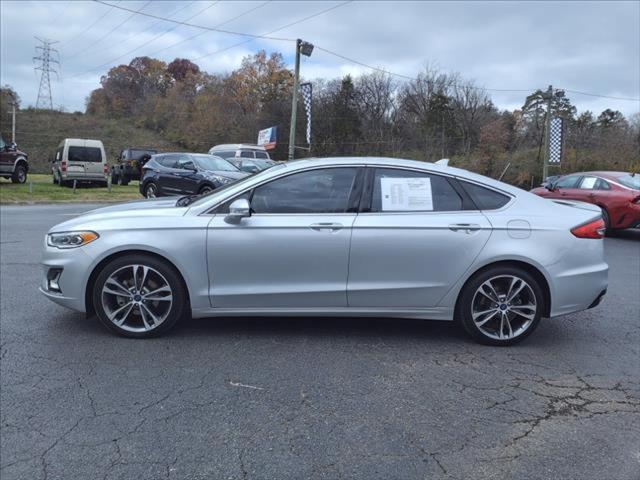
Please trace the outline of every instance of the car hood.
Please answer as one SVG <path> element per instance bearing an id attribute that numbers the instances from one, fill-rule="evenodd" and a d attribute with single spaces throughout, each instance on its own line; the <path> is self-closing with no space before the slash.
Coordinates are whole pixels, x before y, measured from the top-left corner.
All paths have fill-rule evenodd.
<path id="1" fill-rule="evenodd" d="M 236 180 L 243 178 L 249 175 L 248 173 L 239 171 L 224 171 L 202 170 L 202 174 L 206 176 L 216 176 L 223 177 Z"/>
<path id="2" fill-rule="evenodd" d="M 189 208 L 182 207 L 176 207 L 177 197 L 169 197 L 171 198 L 146 199 L 112 205 L 92 210 L 57 225 L 51 228 L 49 232 L 58 232 L 79 229 L 92 229 L 91 225 L 97 222 L 106 220 L 136 218 L 137 217 L 147 219 L 151 217 L 176 217 L 183 216 Z"/>

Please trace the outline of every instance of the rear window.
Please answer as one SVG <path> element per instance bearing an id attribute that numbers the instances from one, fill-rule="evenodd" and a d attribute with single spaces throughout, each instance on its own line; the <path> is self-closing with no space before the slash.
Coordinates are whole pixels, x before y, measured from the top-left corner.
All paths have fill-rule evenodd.
<path id="1" fill-rule="evenodd" d="M 493 210 L 501 208 L 509 202 L 510 197 L 490 189 L 474 184 L 462 181 L 460 183 L 479 209 L 484 210 Z"/>
<path id="2" fill-rule="evenodd" d="M 633 175 L 625 175 L 617 178 L 617 181 L 621 184 L 631 189 L 640 190 L 640 175 L 637 174 Z"/>
<path id="3" fill-rule="evenodd" d="M 142 159 L 145 155 L 149 155 L 149 156 L 153 155 L 157 153 L 157 151 L 153 150 L 142 150 L 134 149 L 129 151 L 129 153 L 128 158 L 133 159 L 137 159 L 135 160 Z"/>
<path id="4" fill-rule="evenodd" d="M 70 146 L 68 152 L 68 162 L 85 162 L 102 163 L 102 156 L 101 149 L 96 147 L 92 147 Z"/>

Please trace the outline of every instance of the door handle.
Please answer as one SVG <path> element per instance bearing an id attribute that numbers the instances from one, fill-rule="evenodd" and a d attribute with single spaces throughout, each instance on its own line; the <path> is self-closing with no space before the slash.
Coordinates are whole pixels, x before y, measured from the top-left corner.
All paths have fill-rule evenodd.
<path id="1" fill-rule="evenodd" d="M 456 232 L 461 231 L 467 234 L 477 231 L 481 229 L 481 226 L 477 224 L 461 223 L 457 224 L 453 224 L 449 225 L 449 229 L 452 231 Z"/>
<path id="2" fill-rule="evenodd" d="M 316 231 L 328 231 L 335 232 L 341 230 L 343 227 L 343 225 L 339 223 L 323 222 L 319 222 L 321 223 L 315 223 L 310 225 L 310 228 Z"/>

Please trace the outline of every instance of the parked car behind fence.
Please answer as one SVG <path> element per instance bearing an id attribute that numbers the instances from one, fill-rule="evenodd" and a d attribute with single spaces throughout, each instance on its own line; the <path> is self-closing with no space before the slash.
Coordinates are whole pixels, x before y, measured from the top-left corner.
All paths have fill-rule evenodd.
<path id="1" fill-rule="evenodd" d="M 0 136 L 0 175 L 4 178 L 11 179 L 12 183 L 25 183 L 27 178 L 27 173 L 29 169 L 27 154 L 19 150 L 15 143 L 7 144 Z"/>
<path id="2" fill-rule="evenodd" d="M 85 139 L 75 139 L 71 138 L 61 141 L 56 151 L 52 166 L 53 183 L 62 186 L 66 186 L 70 185 L 75 181 L 85 183 L 95 183 L 106 186 L 108 179 L 108 167 L 103 143 L 99 140 Z"/>

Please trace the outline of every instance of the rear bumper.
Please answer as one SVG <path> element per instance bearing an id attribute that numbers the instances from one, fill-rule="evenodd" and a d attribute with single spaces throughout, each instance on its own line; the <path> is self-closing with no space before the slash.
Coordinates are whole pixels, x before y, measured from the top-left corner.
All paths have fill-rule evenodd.
<path id="1" fill-rule="evenodd" d="M 71 174 L 66 174 L 61 177 L 61 181 L 71 181 L 75 180 L 79 182 L 93 182 L 97 181 L 102 182 L 107 182 L 108 178 L 105 174 Z"/>
<path id="2" fill-rule="evenodd" d="M 597 264 L 584 265 L 552 274 L 554 281 L 552 293 L 551 317 L 559 316 L 592 308 L 599 304 L 607 290 L 608 284 L 608 265 L 603 261 Z"/>

